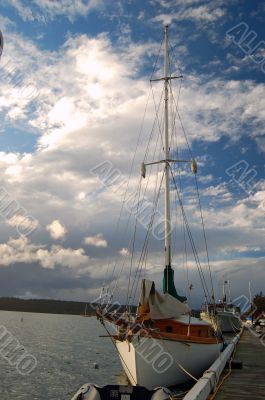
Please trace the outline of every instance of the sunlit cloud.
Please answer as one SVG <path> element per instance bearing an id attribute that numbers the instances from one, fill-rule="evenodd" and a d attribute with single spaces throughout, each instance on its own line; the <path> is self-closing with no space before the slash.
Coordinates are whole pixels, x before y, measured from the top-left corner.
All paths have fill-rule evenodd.
<path id="1" fill-rule="evenodd" d="M 119 254 L 122 256 L 126 257 L 130 256 L 130 252 L 128 248 L 123 248 L 119 250 Z"/>
<path id="2" fill-rule="evenodd" d="M 97 247 L 102 247 L 104 248 L 108 246 L 108 244 L 106 240 L 104 239 L 102 234 L 100 233 L 94 236 L 89 236 L 84 238 L 84 243 L 87 245 L 89 245 Z"/>
<path id="3" fill-rule="evenodd" d="M 64 239 L 65 235 L 66 235 L 67 231 L 64 225 L 58 220 L 54 220 L 50 224 L 46 226 L 46 229 L 49 233 L 52 239 L 58 240 L 59 239 Z"/>

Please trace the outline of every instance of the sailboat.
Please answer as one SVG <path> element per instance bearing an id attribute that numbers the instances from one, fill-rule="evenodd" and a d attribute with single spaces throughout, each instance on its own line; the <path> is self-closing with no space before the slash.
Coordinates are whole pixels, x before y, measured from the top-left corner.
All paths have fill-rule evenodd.
<path id="1" fill-rule="evenodd" d="M 230 291 L 230 283 L 226 279 L 223 283 L 223 296 L 222 301 L 216 304 L 205 304 L 200 315 L 202 319 L 213 323 L 216 329 L 220 329 L 224 333 L 234 333 L 238 332 L 241 328 L 242 323 L 240 317 L 240 308 L 234 305 L 231 300 Z M 228 295 L 226 292 L 226 286 L 228 286 Z"/>
<path id="2" fill-rule="evenodd" d="M 141 175 L 144 180 L 148 166 L 156 164 L 163 165 L 164 187 L 164 253 L 165 259 L 163 283 L 164 293 L 159 293 L 155 286 L 155 282 L 147 279 L 142 279 L 139 305 L 135 314 L 130 312 L 130 308 L 119 314 L 116 309 L 113 313 L 110 307 L 103 305 L 98 307 L 97 314 L 99 319 L 106 327 L 108 321 L 115 329 L 115 333 L 110 335 L 116 347 L 123 368 L 132 386 L 141 385 L 150 390 L 160 386 L 169 386 L 179 384 L 191 379 L 196 379 L 215 361 L 223 347 L 223 340 L 213 328 L 211 324 L 191 315 L 191 310 L 186 301 L 186 297 L 178 295 L 174 282 L 174 271 L 172 267 L 171 208 L 170 194 L 172 181 L 171 174 L 171 165 L 179 163 L 190 163 L 193 174 L 197 173 L 197 165 L 194 159 L 186 160 L 180 160 L 173 158 L 170 149 L 169 124 L 169 95 L 171 80 L 179 78 L 169 74 L 169 51 L 168 26 L 164 26 L 164 77 L 155 80 L 163 82 L 164 100 L 164 112 L 163 159 L 143 163 L 141 167 Z"/>

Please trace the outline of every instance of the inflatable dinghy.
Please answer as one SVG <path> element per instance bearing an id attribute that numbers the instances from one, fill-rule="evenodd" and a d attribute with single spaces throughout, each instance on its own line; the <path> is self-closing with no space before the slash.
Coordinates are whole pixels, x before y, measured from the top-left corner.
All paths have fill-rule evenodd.
<path id="1" fill-rule="evenodd" d="M 73 400 L 108 400 L 112 399 L 119 400 L 170 400 L 171 391 L 169 389 L 162 387 L 153 390 L 149 390 L 144 387 L 138 386 L 114 385 L 107 385 L 102 387 L 89 383 L 82 386 L 72 399 Z"/>

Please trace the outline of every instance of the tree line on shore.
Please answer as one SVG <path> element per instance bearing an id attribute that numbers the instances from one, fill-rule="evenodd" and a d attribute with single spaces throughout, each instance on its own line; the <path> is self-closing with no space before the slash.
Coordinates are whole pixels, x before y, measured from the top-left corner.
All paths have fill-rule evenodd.
<path id="1" fill-rule="evenodd" d="M 2 297 L 0 300 L 0 310 L 11 311 L 46 313 L 60 314 L 81 315 L 92 316 L 96 315 L 96 304 L 88 303 L 84 302 L 70 301 L 59 300 L 45 299 L 25 299 L 10 297 Z M 254 318 L 258 317 L 263 313 L 265 313 L 265 296 L 261 291 L 259 294 L 255 295 L 253 299 L 254 310 Z M 118 308 L 117 312 L 123 312 L 127 308 L 124 306 L 119 306 L 117 305 L 112 307 L 112 309 Z M 199 310 L 193 310 L 193 312 L 199 314 Z M 137 307 L 133 306 L 134 310 L 135 311 Z"/>
<path id="2" fill-rule="evenodd" d="M 29 299 L 11 298 L 0 298 L 0 310 L 13 311 L 28 312 L 45 313 L 64 314 L 81 315 L 85 314 L 86 309 L 86 315 L 91 316 L 95 315 L 95 307 L 89 304 L 90 303 L 71 301 L 54 300 L 46 299 Z"/>

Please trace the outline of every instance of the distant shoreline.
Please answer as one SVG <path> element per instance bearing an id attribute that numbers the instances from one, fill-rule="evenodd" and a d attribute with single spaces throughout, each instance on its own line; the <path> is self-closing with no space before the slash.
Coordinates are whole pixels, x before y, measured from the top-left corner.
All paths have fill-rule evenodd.
<path id="1" fill-rule="evenodd" d="M 23 312 L 55 314 L 68 315 L 79 315 L 83 317 L 89 317 L 96 316 L 95 306 L 96 305 L 88 302 L 66 301 L 62 300 L 46 299 L 23 299 L 10 297 L 2 297 L 0 300 L 0 311 L 12 311 Z M 114 312 L 114 308 L 118 308 L 119 312 L 123 312 L 127 309 L 125 305 L 120 306 L 116 304 L 111 307 Z M 193 315 L 199 316 L 200 310 L 193 310 Z M 136 306 L 131 306 L 132 311 L 136 312 Z"/>
<path id="2" fill-rule="evenodd" d="M 73 315 L 88 316 L 96 316 L 94 305 L 93 308 L 90 303 L 70 301 L 42 299 L 28 299 L 12 298 L 2 297 L 0 300 L 0 311 L 7 311 L 30 312 L 41 313 L 58 314 Z M 85 307 L 86 309 L 86 315 L 85 314 Z"/>
<path id="3" fill-rule="evenodd" d="M 10 311 L 44 313 L 54 314 L 73 315 L 79 315 L 85 317 L 96 316 L 96 303 L 69 301 L 49 299 L 24 299 L 9 297 L 0 297 L 0 311 Z M 119 312 L 123 312 L 126 310 L 126 306 L 116 304 L 111 306 L 112 310 L 119 309 Z M 132 309 L 136 311 L 136 306 L 131 306 Z"/>

